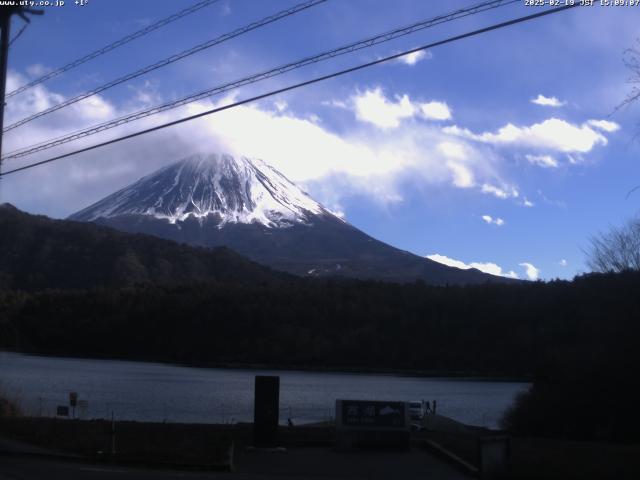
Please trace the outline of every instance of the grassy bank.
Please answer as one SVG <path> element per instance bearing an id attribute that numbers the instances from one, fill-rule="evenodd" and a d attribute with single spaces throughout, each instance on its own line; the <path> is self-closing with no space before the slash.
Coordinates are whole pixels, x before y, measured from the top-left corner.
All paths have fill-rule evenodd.
<path id="1" fill-rule="evenodd" d="M 25 417 L 9 418 L 0 418 L 0 436 L 48 449 L 60 453 L 75 454 L 90 458 L 134 462 L 164 463 L 176 465 L 206 467 L 215 467 L 223 465 L 228 461 L 229 449 L 232 444 L 238 449 L 252 444 L 252 424 L 221 425 L 201 424 L 153 423 L 124 421 L 112 423 L 106 420 L 95 420 L 87 421 L 47 418 Z M 333 429 L 328 427 L 281 428 L 280 440 L 288 446 L 328 446 L 334 443 Z M 115 424 L 115 436 L 112 428 Z"/>
<path id="2" fill-rule="evenodd" d="M 79 421 L 45 418 L 22 417 L 24 418 L 0 418 L 0 431 L 4 437 L 61 453 L 80 455 L 84 457 L 99 459 L 112 459 L 122 461 L 164 463 L 187 465 L 214 466 L 224 464 L 231 441 L 231 436 L 226 426 L 139 423 L 135 422 L 116 422 L 113 434 L 111 422 L 104 420 Z"/>

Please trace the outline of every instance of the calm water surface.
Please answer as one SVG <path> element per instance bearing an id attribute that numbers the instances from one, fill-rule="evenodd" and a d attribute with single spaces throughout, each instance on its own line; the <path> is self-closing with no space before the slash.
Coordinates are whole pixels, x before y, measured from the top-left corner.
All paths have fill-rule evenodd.
<path id="1" fill-rule="evenodd" d="M 75 413 L 84 418 L 110 418 L 112 411 L 115 418 L 124 420 L 217 423 L 251 421 L 253 416 L 254 375 L 279 375 L 281 380 L 280 402 L 282 422 L 291 416 L 295 424 L 325 420 L 332 417 L 336 399 L 409 400 L 436 400 L 439 413 L 468 424 L 497 428 L 500 418 L 518 393 L 529 387 L 527 383 L 479 381 L 441 378 L 426 378 L 373 374 L 324 373 L 296 371 L 266 371 L 213 368 L 195 368 L 163 364 L 125 361 L 44 357 L 0 352 L 0 390 L 12 394 L 28 414 L 53 416 L 57 405 L 67 405 L 69 392 L 78 392 L 80 400 L 86 400 L 88 405 Z"/>

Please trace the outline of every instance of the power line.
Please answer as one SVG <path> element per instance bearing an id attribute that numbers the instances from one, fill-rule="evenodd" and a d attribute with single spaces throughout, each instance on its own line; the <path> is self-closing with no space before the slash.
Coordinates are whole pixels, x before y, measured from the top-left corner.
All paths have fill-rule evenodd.
<path id="1" fill-rule="evenodd" d="M 63 136 L 16 150 L 6 155 L 3 159 L 19 158 L 42 151 L 134 121 L 149 116 L 179 107 L 195 101 L 232 90 L 236 88 L 280 75 L 296 69 L 379 44 L 428 28 L 489 10 L 515 3 L 521 0 L 491 0 L 446 14 L 441 15 L 364 39 L 341 47 L 285 64 L 275 68 L 237 80 L 213 87 L 166 103 L 142 110 Z"/>
<path id="2" fill-rule="evenodd" d="M 107 90 L 113 87 L 163 67 L 204 50 L 232 39 L 259 28 L 325 2 L 328 0 L 308 0 L 293 7 L 284 10 L 247 25 L 191 48 L 147 66 L 134 72 L 118 78 L 106 84 L 71 98 L 16 122 L 8 126 L 4 130 L 5 133 L 22 125 Z"/>
<path id="3" fill-rule="evenodd" d="M 10 98 L 50 79 L 104 54 L 128 43 L 149 33 L 188 15 L 189 15 L 220 0 L 203 0 L 189 7 L 144 28 L 110 44 L 84 56 L 38 78 L 11 92 L 6 95 L 6 99 Z"/>
<path id="4" fill-rule="evenodd" d="M 286 92 L 340 76 L 357 71 L 414 53 L 492 31 L 577 7 L 579 3 L 574 3 L 543 11 L 496 24 L 439 41 L 369 62 L 305 81 L 226 105 L 150 128 L 103 142 L 54 157 L 10 170 L 0 174 L 0 177 L 33 168 L 65 158 L 123 141 L 199 118 Z"/>
<path id="5" fill-rule="evenodd" d="M 10 40 L 9 45 L 10 46 L 12 46 L 15 41 L 20 37 L 30 24 L 29 23 L 25 23 L 23 26 L 14 37 Z"/>
<path id="6" fill-rule="evenodd" d="M 7 71 L 8 63 L 9 49 L 11 42 L 10 37 L 11 17 L 15 14 L 19 16 L 28 25 L 30 21 L 29 15 L 41 15 L 45 13 L 41 10 L 36 10 L 17 4 L 8 5 L 0 9 L 0 104 L 0 174 L 2 167 L 2 157 L 1 159 L 3 135 L 2 133 L 4 122 L 4 114 Z M 23 32 L 26 27 L 23 27 L 18 36 Z"/>

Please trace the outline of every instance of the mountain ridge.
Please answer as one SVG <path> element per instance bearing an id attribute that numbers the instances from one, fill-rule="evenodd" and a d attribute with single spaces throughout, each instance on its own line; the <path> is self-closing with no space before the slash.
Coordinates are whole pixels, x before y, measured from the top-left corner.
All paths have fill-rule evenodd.
<path id="1" fill-rule="evenodd" d="M 445 265 L 386 244 L 368 235 L 329 211 L 274 168 L 259 160 L 215 154 L 198 154 L 162 168 L 70 216 L 71 220 L 90 221 L 131 233 L 145 233 L 191 245 L 206 247 L 226 246 L 252 260 L 275 269 L 302 276 L 339 276 L 405 283 L 421 280 L 435 285 L 509 282 L 513 280 L 484 273 L 474 269 L 463 270 Z"/>
<path id="2" fill-rule="evenodd" d="M 254 285 L 264 282 L 285 282 L 296 278 L 250 261 L 226 247 L 207 249 L 177 244 L 172 241 L 142 234 L 131 234 L 96 224 L 52 219 L 45 216 L 26 213 L 9 204 L 0 204 L 0 289 L 9 289 L 33 291 L 51 288 L 71 289 L 105 287 L 125 287 L 139 284 L 178 285 L 202 282 L 209 283 L 232 283 L 242 285 Z"/>

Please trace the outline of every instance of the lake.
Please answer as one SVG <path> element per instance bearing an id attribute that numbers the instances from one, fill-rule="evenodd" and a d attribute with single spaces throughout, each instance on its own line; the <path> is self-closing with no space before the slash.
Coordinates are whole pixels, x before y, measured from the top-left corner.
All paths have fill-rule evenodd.
<path id="1" fill-rule="evenodd" d="M 254 382 L 255 375 L 279 375 L 281 384 L 280 399 L 280 419 L 284 424 L 290 415 L 296 424 L 327 420 L 334 417 L 335 399 L 392 400 L 436 400 L 438 413 L 468 424 L 496 428 L 503 414 L 518 393 L 529 387 L 528 383 L 484 381 L 452 378 L 431 378 L 378 374 L 365 374 L 211 368 L 197 368 L 157 363 L 48 357 L 0 352 L 0 390 L 17 399 L 25 412 L 32 415 L 54 416 L 58 405 L 68 405 L 70 392 L 78 392 L 78 399 L 88 402 L 75 411 L 80 418 L 110 418 L 112 414 L 118 420 L 161 421 L 195 423 L 220 423 L 252 421 Z"/>

